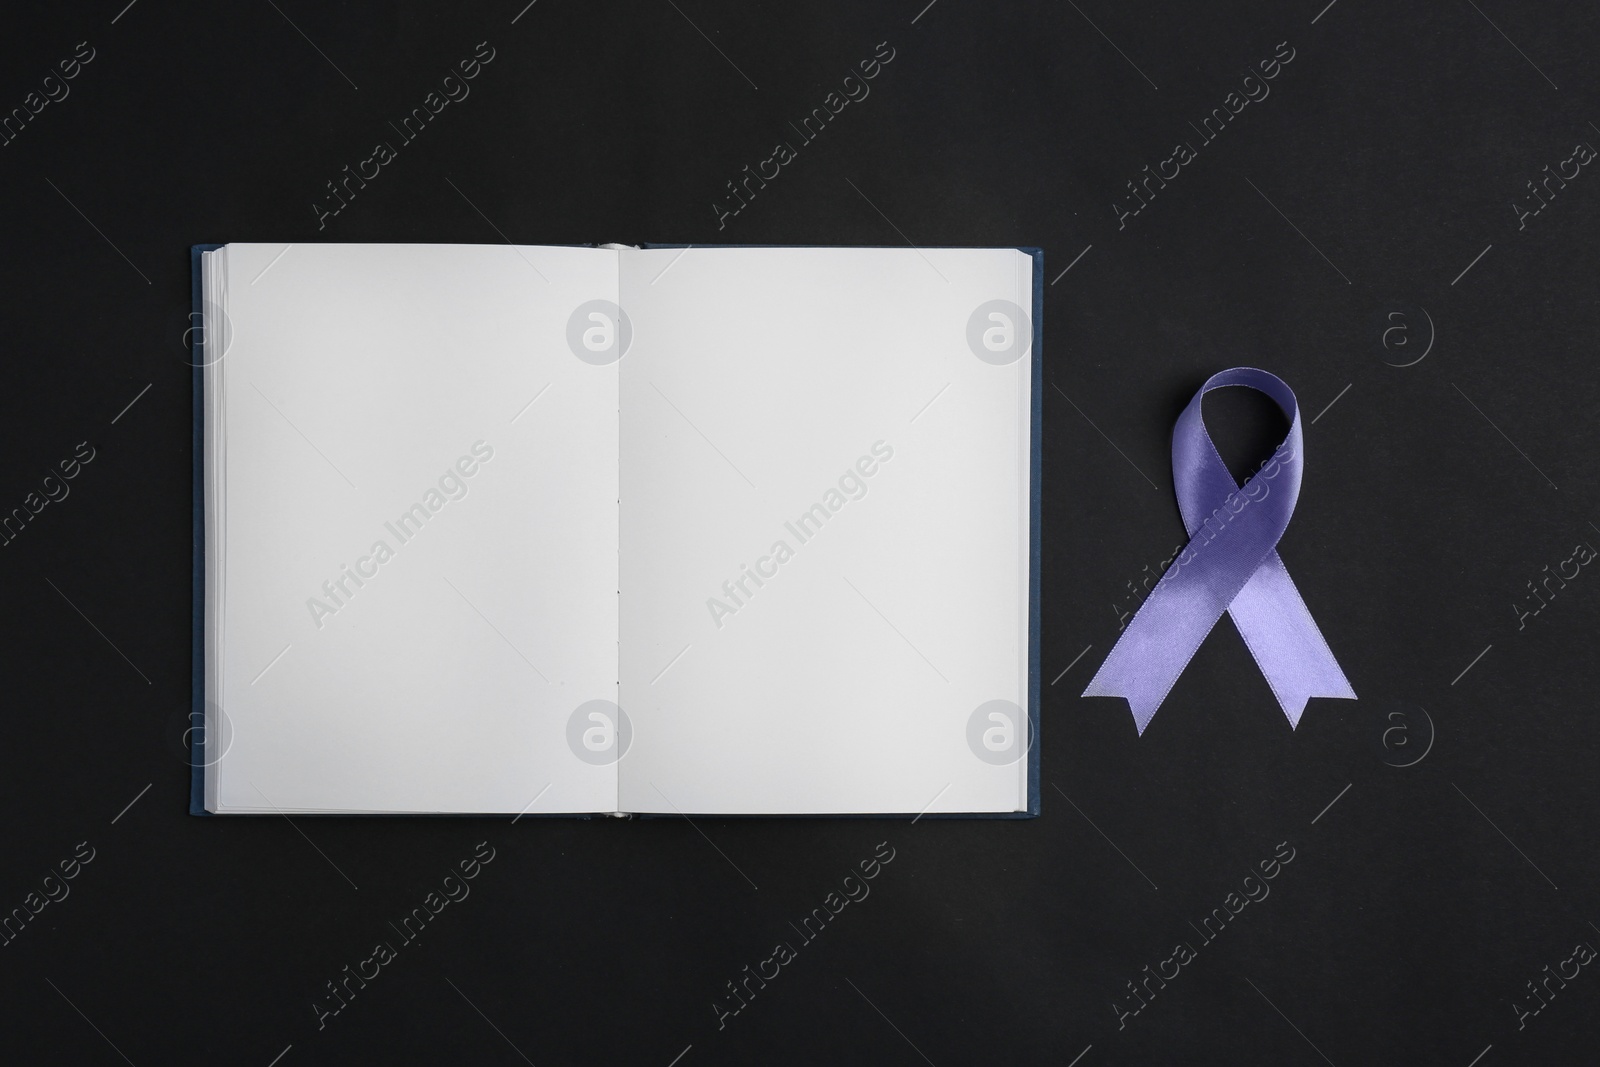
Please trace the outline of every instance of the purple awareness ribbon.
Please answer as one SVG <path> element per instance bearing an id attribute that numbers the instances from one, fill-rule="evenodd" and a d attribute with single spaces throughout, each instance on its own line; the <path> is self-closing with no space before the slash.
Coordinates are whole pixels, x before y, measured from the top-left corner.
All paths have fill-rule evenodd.
<path id="1" fill-rule="evenodd" d="M 1224 612 L 1230 615 L 1293 728 L 1311 697 L 1357 698 L 1275 550 L 1296 505 L 1303 469 L 1302 435 L 1296 398 L 1288 385 L 1273 374 L 1253 368 L 1232 368 L 1209 377 L 1178 418 L 1173 434 L 1172 459 L 1176 495 L 1190 540 L 1136 614 L 1082 695 L 1126 697 L 1141 736 L 1177 679 Z M 1200 407 L 1205 393 L 1230 385 L 1256 389 L 1272 398 L 1290 421 L 1290 430 L 1269 461 L 1241 486 L 1234 481 L 1205 428 Z"/>

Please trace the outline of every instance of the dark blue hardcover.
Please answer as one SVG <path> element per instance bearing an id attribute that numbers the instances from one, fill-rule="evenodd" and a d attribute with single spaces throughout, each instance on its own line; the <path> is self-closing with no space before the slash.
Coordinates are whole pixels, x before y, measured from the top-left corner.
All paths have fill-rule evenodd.
<path id="1" fill-rule="evenodd" d="M 192 484 L 193 504 L 192 527 L 192 687 L 189 729 L 191 775 L 189 809 L 191 815 L 210 815 L 205 809 L 204 771 L 205 761 L 204 728 L 205 716 L 205 588 L 204 406 L 203 299 L 201 272 L 201 253 L 221 248 L 221 244 L 198 244 L 191 246 L 191 310 L 188 335 L 191 347 L 193 424 L 192 431 Z"/>

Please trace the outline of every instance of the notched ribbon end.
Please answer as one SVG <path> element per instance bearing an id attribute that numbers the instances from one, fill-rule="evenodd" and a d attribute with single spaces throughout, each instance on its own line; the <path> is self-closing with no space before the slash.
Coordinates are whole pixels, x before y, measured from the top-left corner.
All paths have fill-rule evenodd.
<path id="1" fill-rule="evenodd" d="M 1083 693 L 1082 697 L 1103 697 L 1118 698 L 1126 700 L 1135 723 L 1137 734 L 1141 736 L 1153 718 L 1160 705 L 1160 701 L 1150 703 L 1128 693 L 1116 690 L 1110 683 L 1102 683 L 1098 673 Z"/>
<path id="2" fill-rule="evenodd" d="M 1351 686 L 1341 673 L 1336 681 L 1329 679 L 1287 699 L 1280 694 L 1275 693 L 1282 709 L 1292 729 L 1296 729 L 1311 699 L 1316 698 L 1353 700 L 1358 699 Z"/>

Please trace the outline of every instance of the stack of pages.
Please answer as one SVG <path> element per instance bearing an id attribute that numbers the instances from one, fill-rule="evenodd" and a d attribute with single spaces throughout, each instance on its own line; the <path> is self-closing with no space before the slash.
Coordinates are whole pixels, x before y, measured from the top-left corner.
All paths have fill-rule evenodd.
<path id="1" fill-rule="evenodd" d="M 194 811 L 211 813 L 798 814 L 1037 814 L 1039 254 L 1022 249 L 718 248 L 235 244 L 196 248 L 196 716 Z"/>

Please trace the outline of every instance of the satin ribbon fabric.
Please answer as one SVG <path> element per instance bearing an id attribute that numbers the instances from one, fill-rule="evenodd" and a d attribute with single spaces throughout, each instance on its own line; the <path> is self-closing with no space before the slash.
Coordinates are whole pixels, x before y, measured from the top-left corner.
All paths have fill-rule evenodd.
<path id="1" fill-rule="evenodd" d="M 1126 697 L 1141 735 L 1203 640 L 1225 613 L 1230 614 L 1293 729 L 1312 696 L 1352 699 L 1356 697 L 1275 549 L 1296 505 L 1304 467 L 1302 433 L 1296 399 L 1290 387 L 1275 375 L 1253 368 L 1233 368 L 1210 377 L 1179 416 L 1173 433 L 1172 462 L 1176 495 L 1190 539 L 1134 617 L 1082 695 Z M 1272 457 L 1240 487 L 1235 481 L 1203 426 L 1201 400 L 1209 390 L 1228 387 L 1250 387 L 1271 397 L 1290 421 L 1289 432 Z"/>

